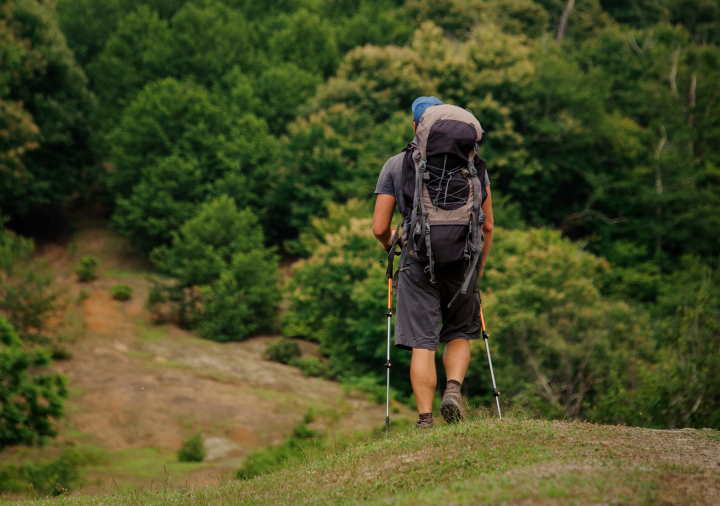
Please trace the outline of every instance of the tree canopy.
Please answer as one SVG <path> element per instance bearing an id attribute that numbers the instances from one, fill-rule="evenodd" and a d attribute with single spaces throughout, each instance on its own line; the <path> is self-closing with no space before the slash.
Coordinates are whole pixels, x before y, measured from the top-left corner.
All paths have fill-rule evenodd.
<path id="1" fill-rule="evenodd" d="M 368 230 L 375 181 L 384 162 L 412 141 L 410 105 L 418 95 L 431 95 L 472 110 L 487 131 L 481 151 L 489 170 L 499 232 L 482 287 L 497 339 L 499 368 L 513 386 L 509 394 L 516 403 L 539 413 L 654 425 L 717 424 L 717 312 L 717 233 L 720 223 L 720 102 L 720 8 L 715 0 L 341 0 L 288 0 L 266 3 L 243 0 L 56 0 L 6 0 L 0 10 L 0 212 L 15 231 L 38 236 L 58 218 L 98 202 L 102 214 L 169 278 L 154 295 L 179 307 L 181 323 L 217 340 L 239 339 L 272 326 L 280 297 L 278 262 L 300 259 L 289 280 L 284 332 L 318 341 L 334 372 L 379 375 L 374 365 L 381 354 L 382 254 Z M 36 300 L 41 310 L 43 280 L 35 279 Z M 661 406 L 683 406 L 683 417 Z M 8 318 L 22 335 L 25 323 Z M 680 376 L 690 378 L 688 389 L 681 388 Z"/>

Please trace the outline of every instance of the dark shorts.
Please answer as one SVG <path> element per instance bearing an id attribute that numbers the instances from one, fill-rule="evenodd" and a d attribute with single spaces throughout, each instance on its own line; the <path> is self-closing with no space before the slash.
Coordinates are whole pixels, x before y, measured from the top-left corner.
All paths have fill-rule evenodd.
<path id="1" fill-rule="evenodd" d="M 476 339 L 480 337 L 479 298 L 474 279 L 466 295 L 459 294 L 449 309 L 447 305 L 459 289 L 464 279 L 464 262 L 435 266 L 437 284 L 431 285 L 428 275 L 424 271 L 426 264 L 409 256 L 403 255 L 397 283 L 397 295 L 396 346 L 405 349 L 419 348 L 435 350 L 439 343 L 459 338 Z"/>

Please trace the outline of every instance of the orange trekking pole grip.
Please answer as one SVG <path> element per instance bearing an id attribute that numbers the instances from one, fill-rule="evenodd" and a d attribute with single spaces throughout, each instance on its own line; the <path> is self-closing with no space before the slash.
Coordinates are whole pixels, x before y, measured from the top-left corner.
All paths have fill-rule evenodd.
<path id="1" fill-rule="evenodd" d="M 392 277 L 389 277 L 387 281 L 388 281 L 388 291 L 387 306 L 388 312 L 391 312 L 392 308 L 392 289 L 393 281 Z"/>

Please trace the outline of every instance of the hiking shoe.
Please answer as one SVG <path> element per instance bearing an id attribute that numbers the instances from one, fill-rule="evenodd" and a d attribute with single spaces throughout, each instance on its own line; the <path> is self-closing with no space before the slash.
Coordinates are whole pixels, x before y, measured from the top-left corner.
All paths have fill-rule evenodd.
<path id="1" fill-rule="evenodd" d="M 433 420 L 432 415 L 428 416 L 424 416 L 420 415 L 416 423 L 416 429 L 428 429 L 433 427 Z"/>
<path id="2" fill-rule="evenodd" d="M 441 403 L 440 410 L 444 420 L 448 423 L 456 423 L 462 421 L 464 418 L 464 410 L 462 401 L 461 390 L 460 392 L 461 385 L 457 382 L 451 381 L 447 384 Z"/>

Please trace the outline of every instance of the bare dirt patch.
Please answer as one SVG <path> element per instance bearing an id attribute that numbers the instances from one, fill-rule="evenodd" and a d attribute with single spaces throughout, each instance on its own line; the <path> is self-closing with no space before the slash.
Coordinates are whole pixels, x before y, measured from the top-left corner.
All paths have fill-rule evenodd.
<path id="1" fill-rule="evenodd" d="M 218 343 L 197 338 L 193 334 L 169 325 L 153 326 L 144 306 L 151 283 L 149 265 L 135 254 L 122 238 L 97 225 L 82 230 L 66 245 L 44 245 L 39 254 L 55 273 L 57 282 L 66 289 L 66 297 L 81 330 L 69 347 L 73 358 L 55 363 L 56 369 L 68 378 L 71 394 L 56 444 L 79 443 L 92 444 L 111 451 L 150 448 L 172 455 L 189 436 L 200 431 L 208 442 L 212 463 L 183 478 L 193 485 L 227 477 L 248 453 L 262 446 L 281 442 L 311 407 L 319 416 L 313 426 L 334 432 L 371 429 L 384 423 L 384 408 L 361 397 L 347 395 L 339 384 L 321 379 L 305 377 L 297 368 L 263 360 L 264 348 L 277 336 L 258 337 L 239 343 Z M 73 273 L 78 260 L 85 255 L 95 256 L 100 263 L 98 280 L 80 284 Z M 112 299 L 111 288 L 118 284 L 129 285 L 133 291 L 132 299 L 123 303 Z M 311 343 L 300 343 L 305 355 L 317 355 L 317 346 Z M 107 487 L 115 487 L 122 478 L 106 476 Z M 95 482 L 87 490 L 100 491 L 103 485 Z"/>

